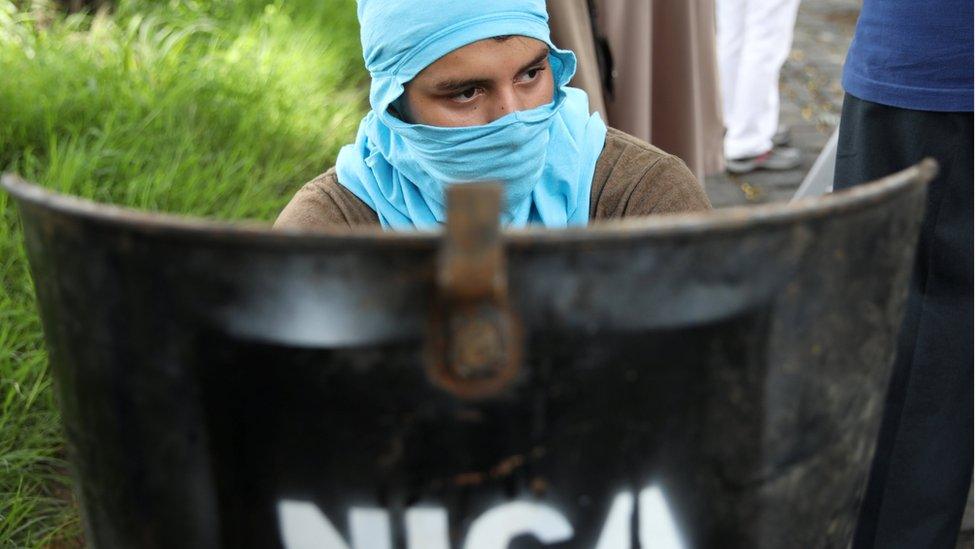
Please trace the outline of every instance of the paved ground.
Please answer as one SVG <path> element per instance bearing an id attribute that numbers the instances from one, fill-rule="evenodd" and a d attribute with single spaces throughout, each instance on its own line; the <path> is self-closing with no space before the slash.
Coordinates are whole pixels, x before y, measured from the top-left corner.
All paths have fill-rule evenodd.
<path id="1" fill-rule="evenodd" d="M 793 137 L 792 145 L 802 149 L 805 164 L 800 169 L 789 172 L 757 172 L 743 176 L 720 175 L 706 179 L 706 189 L 713 203 L 717 207 L 788 200 L 792 197 L 839 122 L 843 93 L 840 83 L 841 70 L 850 43 L 861 4 L 861 0 L 803 0 L 800 7 L 792 52 L 782 72 L 781 91 L 781 123 L 790 126 Z"/>

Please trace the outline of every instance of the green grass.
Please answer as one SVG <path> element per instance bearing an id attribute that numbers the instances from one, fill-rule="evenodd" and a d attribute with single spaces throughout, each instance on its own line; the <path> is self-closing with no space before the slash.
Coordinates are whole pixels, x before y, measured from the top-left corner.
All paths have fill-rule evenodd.
<path id="1" fill-rule="evenodd" d="M 111 14 L 64 16 L 39 2 L 0 0 L 0 171 L 17 171 L 28 179 L 61 192 L 144 209 L 234 219 L 271 220 L 300 184 L 332 165 L 340 145 L 350 142 L 365 108 L 365 82 L 353 0 L 293 0 L 272 2 L 252 0 L 120 0 Z M 70 493 L 61 432 L 15 208 L 7 196 L 0 192 L 0 547 L 31 547 L 70 544 L 78 539 L 79 521 Z"/>

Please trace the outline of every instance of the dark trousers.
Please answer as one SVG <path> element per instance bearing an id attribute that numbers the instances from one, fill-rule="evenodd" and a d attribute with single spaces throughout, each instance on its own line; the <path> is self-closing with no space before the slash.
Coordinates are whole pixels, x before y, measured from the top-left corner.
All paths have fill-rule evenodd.
<path id="1" fill-rule="evenodd" d="M 907 167 L 926 157 L 934 157 L 941 165 L 940 177 L 931 185 L 906 309 L 872 468 L 854 538 L 853 548 L 953 548 L 958 535 L 973 470 L 973 349 L 973 114 L 914 111 L 864 101 L 848 94 L 844 100 L 834 188 L 841 189 L 876 179 Z"/>

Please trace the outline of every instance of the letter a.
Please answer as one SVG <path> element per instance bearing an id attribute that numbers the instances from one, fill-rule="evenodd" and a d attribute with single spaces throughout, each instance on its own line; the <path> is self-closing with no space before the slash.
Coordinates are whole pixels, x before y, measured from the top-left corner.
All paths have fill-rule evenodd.
<path id="1" fill-rule="evenodd" d="M 634 510 L 634 495 L 629 492 L 621 492 L 614 500 L 595 549 L 631 549 L 631 521 Z"/>

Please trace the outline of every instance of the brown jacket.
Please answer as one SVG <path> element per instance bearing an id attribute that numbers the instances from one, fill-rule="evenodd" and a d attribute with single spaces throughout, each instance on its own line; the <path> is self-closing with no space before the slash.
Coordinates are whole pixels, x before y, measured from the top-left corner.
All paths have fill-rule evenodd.
<path id="1" fill-rule="evenodd" d="M 636 138 L 610 128 L 603 151 L 598 160 L 593 179 L 590 204 L 590 219 L 594 221 L 660 214 L 709 210 L 711 206 L 700 184 L 680 159 Z M 301 188 L 278 217 L 274 228 L 310 230 L 339 226 L 347 227 L 379 224 L 378 216 L 373 210 L 339 183 L 334 167 Z"/>

